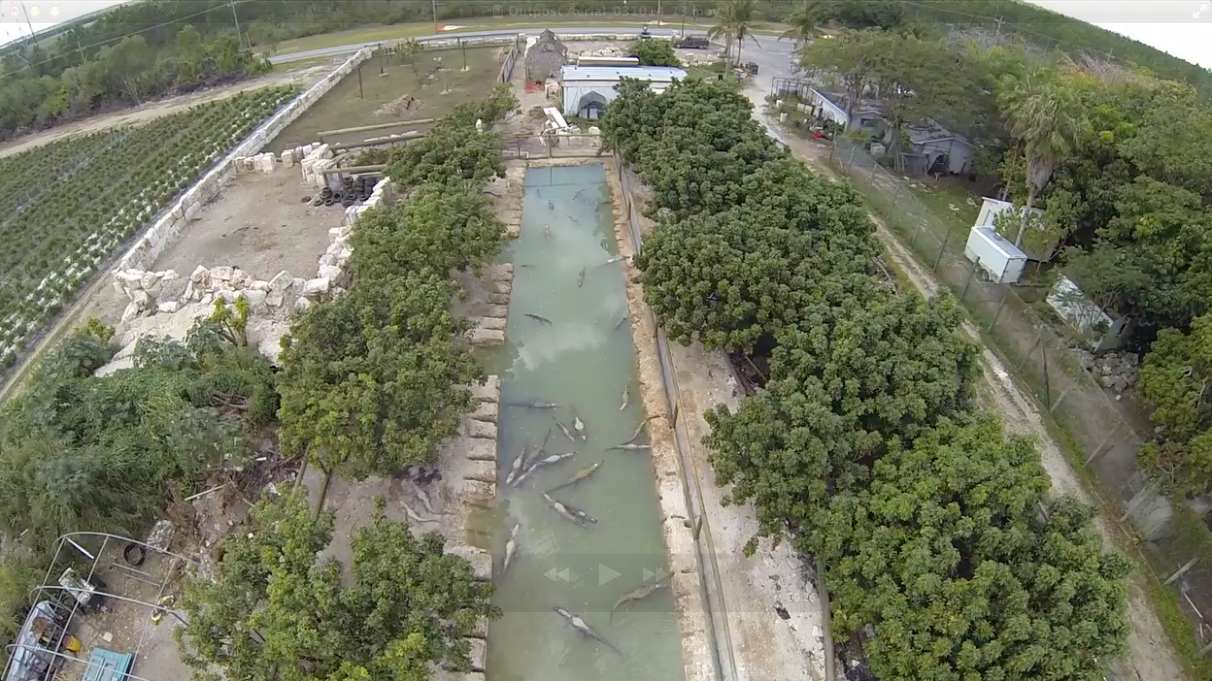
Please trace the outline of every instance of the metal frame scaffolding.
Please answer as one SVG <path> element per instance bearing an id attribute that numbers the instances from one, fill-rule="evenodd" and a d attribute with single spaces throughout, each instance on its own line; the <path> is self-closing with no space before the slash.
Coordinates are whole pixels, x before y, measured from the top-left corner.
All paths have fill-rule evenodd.
<path id="1" fill-rule="evenodd" d="M 37 678 L 41 681 L 50 681 L 68 661 L 85 667 L 87 672 L 89 660 L 63 653 L 62 649 L 85 602 L 96 597 L 145 607 L 150 613 L 139 630 L 138 639 L 130 653 L 132 657 L 132 667 L 138 660 L 153 622 L 167 613 L 183 624 L 187 623 L 182 613 L 163 603 L 170 581 L 179 568 L 198 565 L 194 560 L 138 540 L 104 532 L 73 532 L 61 536 L 56 540 L 54 554 L 41 585 L 31 590 L 32 603 L 48 602 L 62 619 L 62 626 L 52 645 L 31 645 L 20 640 L 7 646 L 8 655 L 1 679 L 7 679 L 12 670 L 17 652 L 23 650 L 53 661 Z M 123 577 L 154 587 L 156 594 L 153 602 L 109 591 L 107 586 L 88 588 L 64 585 L 57 575 L 74 564 L 77 555 L 87 561 L 87 573 L 83 577 L 83 584 L 92 587 L 96 582 L 98 568 L 114 570 Z M 132 546 L 140 549 L 145 559 L 153 554 L 161 558 L 159 575 L 115 559 L 101 565 L 107 549 L 124 546 L 123 551 Z M 121 681 L 151 681 L 128 671 L 113 677 Z M 91 550 L 83 544 L 100 541 L 99 548 Z M 65 548 L 73 552 L 64 557 Z"/>

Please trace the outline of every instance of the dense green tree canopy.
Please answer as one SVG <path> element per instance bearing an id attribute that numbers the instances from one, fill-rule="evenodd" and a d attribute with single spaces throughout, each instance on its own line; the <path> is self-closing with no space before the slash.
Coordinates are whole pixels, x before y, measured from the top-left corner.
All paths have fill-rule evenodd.
<path id="1" fill-rule="evenodd" d="M 457 431 L 459 419 L 473 404 L 466 386 L 482 376 L 479 367 L 460 337 L 467 327 L 449 308 L 459 288 L 449 277 L 453 271 L 481 265 L 497 255 L 505 233 L 481 191 L 483 183 L 501 169 L 500 141 L 488 128 L 516 104 L 506 90 L 483 102 L 461 106 L 435 125 L 432 135 L 397 152 L 388 173 L 409 196 L 393 205 L 366 211 L 352 235 L 351 290 L 345 295 L 307 310 L 293 325 L 282 356 L 280 434 L 285 451 L 307 455 L 329 476 L 337 472 L 354 477 L 396 474 L 409 465 L 433 462 L 439 444 Z M 437 140 L 464 145 L 452 150 L 438 146 Z"/>
<path id="2" fill-rule="evenodd" d="M 236 532 L 223 543 L 223 557 L 213 580 L 197 577 L 187 583 L 181 605 L 190 623 L 177 632 L 198 679 L 329 681 L 361 679 L 427 680 L 431 664 L 444 663 L 461 670 L 468 667 L 466 636 L 474 632 L 479 619 L 494 614 L 489 583 L 476 581 L 466 560 L 443 552 L 443 538 L 435 532 L 416 539 L 405 524 L 388 520 L 380 509 L 369 525 L 358 530 L 353 539 L 353 555 L 349 567 L 318 555 L 332 540 L 333 518 L 329 512 L 314 516 L 301 494 L 261 501 L 252 510 L 248 532 Z"/>
<path id="3" fill-rule="evenodd" d="M 968 407 L 970 381 L 975 371 L 975 349 L 958 335 L 959 312 L 948 300 L 926 302 L 917 297 L 871 290 L 865 298 L 850 297 L 836 307 L 820 306 L 799 325 L 782 331 L 772 358 L 770 380 L 764 390 L 744 400 L 735 414 L 723 406 L 708 413 L 710 457 L 719 484 L 731 484 L 730 499 L 738 503 L 753 500 L 758 510 L 762 534 L 779 536 L 786 528 L 802 534 L 807 542 L 830 497 L 865 484 L 872 464 L 940 419 Z"/>
<path id="4" fill-rule="evenodd" d="M 668 40 L 647 38 L 632 42 L 630 49 L 630 55 L 638 58 L 641 65 L 656 66 L 666 66 L 679 67 L 681 63 L 674 51 L 672 42 Z"/>
<path id="5" fill-rule="evenodd" d="M 1141 459 L 1169 488 L 1193 494 L 1205 494 L 1212 488 L 1212 392 L 1208 391 L 1212 378 L 1212 316 L 1204 315 L 1195 319 L 1189 333 L 1171 329 L 1160 332 L 1141 370 L 1141 386 L 1143 394 L 1153 409 L 1151 417 L 1160 430 L 1159 438 L 1142 449 Z"/>
<path id="6" fill-rule="evenodd" d="M 708 346 L 750 352 L 759 345 L 769 346 L 777 331 L 801 318 L 810 306 L 865 293 L 876 284 L 865 275 L 876 252 L 870 224 L 851 189 L 823 181 L 778 150 L 755 121 L 747 99 L 717 84 L 694 80 L 675 84 L 658 97 L 640 83 L 624 81 L 602 124 L 606 142 L 633 164 L 656 195 L 648 208 L 662 223 L 647 239 L 636 263 L 643 273 L 646 298 L 671 336 L 680 341 L 700 340 Z"/>
<path id="7" fill-rule="evenodd" d="M 909 681 L 924 678 L 954 681 L 977 678 L 1097 681 L 1102 678 L 1101 661 L 1121 650 L 1126 632 L 1123 578 L 1128 569 L 1121 557 L 1103 554 L 1100 540 L 1089 525 L 1090 510 L 1067 500 L 1040 507 L 1039 501 L 1048 484 L 1031 442 L 1016 437 L 1006 441 L 997 422 L 988 416 L 966 424 L 944 421 L 906 448 L 875 462 L 869 485 L 859 493 L 835 496 L 830 505 L 822 554 L 830 566 L 835 625 L 842 637 L 872 623 L 876 636 L 867 645 L 873 672 L 881 679 Z"/>
<path id="8" fill-rule="evenodd" d="M 518 104 L 508 86 L 499 86 L 491 96 L 480 102 L 461 105 L 437 123 L 422 139 L 409 142 L 394 152 L 389 163 L 388 174 L 401 189 L 409 190 L 425 183 L 464 185 L 477 188 L 494 176 L 503 176 L 504 170 L 500 137 L 489 128 Z M 483 129 L 476 129 L 477 120 Z"/>
<path id="9" fill-rule="evenodd" d="M 267 62 L 241 47 L 234 34 L 204 38 L 193 25 L 180 28 L 175 40 L 153 46 L 143 34 L 130 35 L 104 48 L 89 58 L 50 75 L 45 69 L 51 64 L 34 59 L 32 69 L 28 64 L 9 61 L 12 74 L 0 67 L 0 96 L 0 140 L 30 127 L 46 127 L 65 120 L 90 114 L 99 108 L 119 104 L 138 104 L 147 99 L 263 72 L 270 68 Z"/>
<path id="10" fill-rule="evenodd" d="M 463 386 L 480 377 L 480 367 L 453 336 L 461 329 L 447 309 L 455 288 L 445 277 L 415 275 L 383 288 L 357 287 L 342 300 L 314 307 L 293 325 L 290 345 L 283 352 L 281 440 L 286 451 L 309 454 L 325 472 L 339 471 L 355 478 L 396 473 L 408 465 L 432 462 L 439 442 L 456 432 L 460 415 L 471 407 L 470 393 Z"/>
<path id="11" fill-rule="evenodd" d="M 650 236 L 636 262 L 642 271 L 646 298 L 673 339 L 688 342 L 696 338 L 710 348 L 751 351 L 762 339 L 770 340 L 782 328 L 800 321 L 813 305 L 836 303 L 848 296 L 864 296 L 876 285 L 867 274 L 874 253 L 867 219 L 850 204 L 845 190 L 801 172 L 796 175 L 800 183 L 785 194 L 770 190 L 754 194 L 741 206 L 714 215 L 694 216 L 662 226 Z M 750 177 L 765 187 L 769 173 L 758 173 Z"/>
<path id="12" fill-rule="evenodd" d="M 648 212 L 658 220 L 637 258 L 646 298 L 670 337 L 746 353 L 769 354 L 769 380 L 734 411 L 722 406 L 707 413 L 709 459 L 730 503 L 754 502 L 761 536 L 790 537 L 798 549 L 824 559 L 840 639 L 874 627 L 875 639 L 863 641 L 873 672 L 885 679 L 1093 681 L 1122 643 L 1125 630 L 1122 561 L 1101 553 L 1101 542 L 1087 529 L 1088 511 L 1070 503 L 1043 504 L 1046 485 L 1037 454 L 1026 440 L 1005 441 L 996 422 L 972 413 L 971 382 L 976 370 L 976 349 L 959 333 L 961 314 L 948 298 L 926 301 L 913 294 L 897 293 L 867 270 L 876 249 L 868 220 L 848 188 L 824 183 L 778 152 L 751 119 L 748 106 L 715 86 L 691 80 L 656 96 L 628 82 L 602 122 L 605 139 L 655 191 Z"/>

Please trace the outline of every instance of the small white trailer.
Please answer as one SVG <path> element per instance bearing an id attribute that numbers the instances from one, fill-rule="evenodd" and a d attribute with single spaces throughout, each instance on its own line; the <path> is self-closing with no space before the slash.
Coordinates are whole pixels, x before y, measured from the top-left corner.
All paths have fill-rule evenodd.
<path id="1" fill-rule="evenodd" d="M 971 230 L 965 248 L 965 256 L 985 271 L 993 282 L 1013 284 L 1018 282 L 1029 258 L 1024 252 L 999 234 L 992 227 L 974 226 Z"/>

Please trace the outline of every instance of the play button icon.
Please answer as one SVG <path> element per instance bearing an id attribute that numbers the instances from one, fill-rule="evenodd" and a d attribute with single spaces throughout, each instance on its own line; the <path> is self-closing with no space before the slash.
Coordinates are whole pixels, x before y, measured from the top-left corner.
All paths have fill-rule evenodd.
<path id="1" fill-rule="evenodd" d="M 598 586 L 605 585 L 622 575 L 618 572 L 603 564 L 599 564 L 598 569 Z"/>

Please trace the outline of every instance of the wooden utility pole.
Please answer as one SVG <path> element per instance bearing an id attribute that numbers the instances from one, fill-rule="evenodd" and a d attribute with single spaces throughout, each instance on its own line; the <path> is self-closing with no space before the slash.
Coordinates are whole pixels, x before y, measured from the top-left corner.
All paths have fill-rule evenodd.
<path id="1" fill-rule="evenodd" d="M 34 31 L 28 10 L 22 1 L 20 5 L 26 20 L 28 28 L 30 32 L 30 37 L 34 47 L 38 47 L 38 42 L 35 31 Z"/>
<path id="2" fill-rule="evenodd" d="M 241 50 L 245 49 L 243 37 L 238 18 L 238 14 L 234 0 L 230 0 L 229 4 L 231 8 L 236 32 L 237 32 L 238 42 Z"/>
<path id="3" fill-rule="evenodd" d="M 432 0 L 432 10 L 433 24 L 434 32 L 437 33 L 438 32 L 437 9 L 437 0 Z"/>

